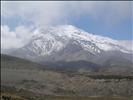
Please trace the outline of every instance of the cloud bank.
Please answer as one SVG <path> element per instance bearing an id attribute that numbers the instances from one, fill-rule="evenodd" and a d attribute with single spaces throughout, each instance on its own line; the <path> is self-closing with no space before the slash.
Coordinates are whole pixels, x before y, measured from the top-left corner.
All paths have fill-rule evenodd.
<path id="1" fill-rule="evenodd" d="M 95 1 L 57 1 L 53 2 L 55 1 L 38 1 L 34 2 L 28 1 L 18 1 L 20 2 L 15 1 L 9 2 L 3 1 L 2 4 L 2 17 L 6 17 L 6 18 L 18 16 L 22 18 L 26 21 L 31 21 L 36 25 L 42 25 L 40 24 L 48 25 L 60 23 L 62 23 L 65 19 L 68 20 L 68 18 L 73 17 L 77 18 L 82 16 L 87 15 L 91 17 L 95 20 L 100 20 L 98 19 L 108 22 L 106 23 L 113 22 L 120 22 L 120 21 L 132 16 L 131 14 L 132 8 L 132 3 L 129 1 L 103 1 L 99 2 Z"/>
<path id="2" fill-rule="evenodd" d="M 17 28 L 13 31 L 11 31 L 9 27 L 5 25 L 3 26 L 1 26 L 1 34 L 2 32 L 1 37 L 1 48 L 4 49 L 12 49 L 19 48 L 25 45 L 29 41 L 32 34 L 30 33 L 32 33 L 30 29 L 31 28 L 27 28 L 23 26 L 21 26 L 15 27 Z"/>

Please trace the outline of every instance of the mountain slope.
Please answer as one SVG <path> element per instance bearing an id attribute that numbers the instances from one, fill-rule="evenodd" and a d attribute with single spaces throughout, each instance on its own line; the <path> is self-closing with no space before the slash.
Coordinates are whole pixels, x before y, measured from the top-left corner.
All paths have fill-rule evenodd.
<path id="1" fill-rule="evenodd" d="M 61 26 L 52 27 L 46 28 L 41 28 L 43 27 L 36 29 L 36 30 L 33 35 L 30 42 L 26 45 L 23 47 L 13 51 L 9 54 L 11 55 L 19 57 L 28 59 L 33 61 L 40 62 L 47 62 L 66 61 L 76 61 L 81 60 L 93 62 L 95 63 L 100 60 L 101 62 L 101 59 L 105 59 L 108 53 L 108 57 L 113 55 L 109 52 L 112 52 L 117 55 L 117 52 L 121 53 L 121 55 L 127 55 L 122 57 L 127 58 L 131 58 L 131 53 L 133 52 L 129 49 L 120 44 L 119 41 L 111 39 L 112 38 L 104 37 L 100 36 L 91 34 L 84 31 L 71 25 L 63 25 Z"/>
<path id="2" fill-rule="evenodd" d="M 44 69 L 48 67 L 44 67 L 44 66 L 37 63 L 32 62 L 24 59 L 18 58 L 12 56 L 6 55 L 1 54 L 1 68 L 17 69 L 21 69 L 24 70 L 22 69 L 36 70 L 46 70 Z"/>

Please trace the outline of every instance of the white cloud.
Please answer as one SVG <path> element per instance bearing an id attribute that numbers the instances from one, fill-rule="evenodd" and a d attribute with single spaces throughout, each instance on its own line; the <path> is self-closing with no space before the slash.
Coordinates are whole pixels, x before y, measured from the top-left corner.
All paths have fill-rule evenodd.
<path id="1" fill-rule="evenodd" d="M 64 20 L 69 17 L 70 18 L 72 17 L 77 18 L 82 16 L 87 15 L 91 17 L 95 20 L 97 21 L 99 20 L 103 20 L 103 22 L 105 22 L 109 24 L 120 22 L 125 19 L 132 16 L 131 14 L 132 6 L 131 1 L 99 1 L 101 2 L 95 1 L 55 1 L 31 1 L 23 1 L 19 2 L 15 1 L 2 1 L 2 16 L 7 18 L 10 17 L 19 16 L 26 20 L 27 21 L 31 21 L 36 25 L 43 25 L 41 24 L 48 25 L 60 23 L 63 23 Z"/>
<path id="2" fill-rule="evenodd" d="M 53 3 L 47 1 L 43 2 L 38 1 L 34 2 L 28 1 L 29 2 L 25 1 L 20 1 L 22 2 L 3 2 L 2 7 L 3 8 L 2 11 L 2 16 L 5 17 L 13 17 L 18 16 L 25 20 L 26 21 L 32 21 L 36 26 L 37 24 L 37 26 L 41 24 L 46 25 L 50 25 L 57 22 L 57 21 L 61 19 L 63 15 L 62 14 L 63 10 L 62 12 L 62 3 L 55 2 L 51 2 Z"/>
<path id="3" fill-rule="evenodd" d="M 1 48 L 4 49 L 10 49 L 19 48 L 25 45 L 28 41 L 29 40 L 30 40 L 31 33 L 32 33 L 30 29 L 31 28 L 25 28 L 24 26 L 20 26 L 16 27 L 15 31 L 11 31 L 9 27 L 5 25 L 3 26 L 1 26 Z"/>

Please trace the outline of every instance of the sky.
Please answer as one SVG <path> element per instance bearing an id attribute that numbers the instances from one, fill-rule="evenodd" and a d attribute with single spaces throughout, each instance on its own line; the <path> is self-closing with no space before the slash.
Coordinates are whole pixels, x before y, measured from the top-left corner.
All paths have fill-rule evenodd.
<path id="1" fill-rule="evenodd" d="M 133 25 L 132 27 L 133 19 L 132 21 L 133 17 L 132 15 L 133 11 L 133 6 L 132 8 L 133 2 L 131 1 L 2 1 L 1 6 L 1 32 L 2 48 L 8 49 L 9 48 L 17 48 L 21 47 L 27 43 L 34 30 L 38 27 L 43 26 L 43 27 L 61 25 L 67 24 L 75 26 L 84 30 L 90 33 L 96 34 L 112 38 L 118 40 L 133 40 Z"/>

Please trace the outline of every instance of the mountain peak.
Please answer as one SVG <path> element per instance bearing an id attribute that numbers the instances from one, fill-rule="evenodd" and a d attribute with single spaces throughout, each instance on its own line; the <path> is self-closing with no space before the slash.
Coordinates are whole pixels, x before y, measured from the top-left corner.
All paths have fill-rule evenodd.
<path id="1" fill-rule="evenodd" d="M 110 38 L 97 35 L 92 34 L 84 31 L 84 30 L 78 28 L 72 25 L 59 25 L 55 27 L 41 27 L 35 30 L 32 40 L 28 45 L 24 47 L 26 49 L 31 52 L 40 56 L 53 55 L 51 54 L 59 52 L 62 50 L 67 47 L 71 48 L 71 49 L 75 50 L 75 48 L 80 48 L 80 50 L 83 50 L 95 55 L 102 53 L 100 52 L 113 51 L 120 51 L 126 53 L 127 53 L 131 52 L 119 44 L 119 42 Z M 70 45 L 74 45 L 75 46 L 70 46 Z M 80 52 L 79 50 L 78 52 Z"/>

